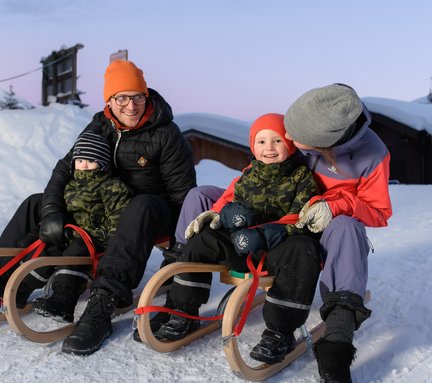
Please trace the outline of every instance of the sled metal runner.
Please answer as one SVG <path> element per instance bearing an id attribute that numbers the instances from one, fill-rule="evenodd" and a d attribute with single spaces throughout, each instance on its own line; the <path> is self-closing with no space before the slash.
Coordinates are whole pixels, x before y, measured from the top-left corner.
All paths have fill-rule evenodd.
<path id="1" fill-rule="evenodd" d="M 246 274 L 243 278 L 231 275 L 229 270 L 223 265 L 178 262 L 167 266 L 157 272 L 147 283 L 139 300 L 138 307 L 151 305 L 158 288 L 169 278 L 177 274 L 195 272 L 221 272 L 220 279 L 223 283 L 233 284 L 236 286 L 226 305 L 222 322 L 222 339 L 227 339 L 224 343 L 224 349 L 229 365 L 235 374 L 247 380 L 254 381 L 262 381 L 278 373 L 312 348 L 313 344 L 323 336 L 325 328 L 324 322 L 320 322 L 309 333 L 305 325 L 300 328 L 302 335 L 297 341 L 295 349 L 285 357 L 282 362 L 271 365 L 265 363 L 255 366 L 249 366 L 243 358 L 239 350 L 237 337 L 232 336 L 238 318 L 242 312 L 244 300 L 252 284 L 252 279 Z M 189 344 L 199 338 L 216 330 L 219 326 L 219 321 L 215 321 L 198 329 L 184 338 L 176 341 L 160 340 L 155 337 L 150 328 L 150 313 L 143 313 L 137 319 L 137 327 L 141 340 L 156 351 L 165 353 L 174 351 Z M 274 276 L 265 276 L 259 278 L 259 289 L 267 290 L 273 285 Z M 256 296 L 252 308 L 264 303 L 266 294 L 260 294 Z M 368 290 L 365 299 L 365 303 L 371 298 Z"/>

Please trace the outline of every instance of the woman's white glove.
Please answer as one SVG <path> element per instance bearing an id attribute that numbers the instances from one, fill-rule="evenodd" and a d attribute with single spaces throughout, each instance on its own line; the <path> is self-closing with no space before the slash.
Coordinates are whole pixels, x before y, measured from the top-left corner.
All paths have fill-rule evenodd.
<path id="1" fill-rule="evenodd" d="M 299 214 L 299 219 L 295 226 L 300 229 L 307 226 L 310 231 L 314 233 L 318 233 L 324 231 L 325 229 L 330 223 L 333 218 L 332 213 L 326 201 L 319 201 L 311 206 L 309 202 L 306 203 L 302 209 Z"/>
<path id="2" fill-rule="evenodd" d="M 185 234 L 185 239 L 190 239 L 194 234 L 199 233 L 205 224 L 210 224 L 210 228 L 215 229 L 219 229 L 221 226 L 220 217 L 219 213 L 214 211 L 210 210 L 204 212 L 199 215 L 190 223 L 186 229 Z"/>

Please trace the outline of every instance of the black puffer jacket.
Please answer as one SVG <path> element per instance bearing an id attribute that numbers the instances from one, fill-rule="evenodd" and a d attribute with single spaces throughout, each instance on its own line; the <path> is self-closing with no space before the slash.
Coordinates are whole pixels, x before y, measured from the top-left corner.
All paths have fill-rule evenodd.
<path id="1" fill-rule="evenodd" d="M 188 191 L 196 185 L 196 175 L 193 160 L 191 147 L 173 120 L 171 107 L 156 91 L 149 89 L 150 93 L 149 98 L 154 108 L 154 112 L 143 126 L 135 130 L 127 131 L 117 131 L 113 122 L 104 116 L 103 111 L 95 114 L 91 123 L 83 130 L 93 130 L 106 137 L 112 148 L 114 162 L 112 166 L 113 173 L 121 179 L 132 189 L 135 194 L 156 194 L 166 199 L 171 206 L 174 216 L 177 217 L 184 199 Z M 56 164 L 44 193 L 42 211 L 42 218 L 57 212 L 67 213 L 63 196 L 65 186 L 72 177 L 71 168 L 72 150 Z"/>

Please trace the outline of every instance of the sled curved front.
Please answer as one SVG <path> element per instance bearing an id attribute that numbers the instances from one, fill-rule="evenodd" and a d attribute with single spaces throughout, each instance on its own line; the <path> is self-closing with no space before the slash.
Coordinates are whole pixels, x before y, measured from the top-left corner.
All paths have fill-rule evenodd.
<path id="1" fill-rule="evenodd" d="M 0 248 L 0 257 L 13 257 L 19 254 L 23 249 L 24 248 Z M 17 308 L 17 311 L 22 315 L 27 313 L 31 311 L 31 305 L 27 304 L 24 308 L 20 309 Z M 5 321 L 6 321 L 6 317 L 4 313 L 3 312 L 3 307 L 1 309 L 0 316 L 0 322 Z"/>
<path id="2" fill-rule="evenodd" d="M 237 338 L 232 336 L 236 324 L 236 320 L 240 314 L 241 306 L 252 284 L 252 279 L 247 279 L 240 283 L 232 294 L 225 309 L 224 318 L 222 324 L 222 337 L 228 339 L 224 346 L 224 351 L 231 368 L 235 373 L 246 379 L 254 381 L 258 381 L 266 379 L 281 370 L 283 367 L 278 368 L 279 364 L 271 366 L 264 364 L 257 367 L 250 367 L 243 359 L 238 347 Z M 272 286 L 274 278 L 275 277 L 270 276 L 266 277 L 260 277 L 258 285 L 260 289 L 266 289 Z"/>
<path id="3" fill-rule="evenodd" d="M 253 281 L 249 279 L 239 284 L 232 294 L 226 306 L 222 327 L 222 336 L 229 338 L 224 347 L 224 351 L 231 369 L 238 375 L 247 380 L 254 381 L 262 381 L 267 379 L 281 371 L 305 353 L 324 335 L 325 327 L 324 321 L 319 323 L 308 332 L 305 325 L 300 328 L 302 332 L 302 336 L 297 340 L 295 349 L 286 356 L 283 361 L 272 365 L 263 363 L 253 367 L 248 365 L 244 360 L 238 348 L 237 338 L 231 336 L 236 325 L 235 321 L 239 314 L 241 304 L 244 300 Z M 259 288 L 266 289 L 272 286 L 274 277 L 261 277 L 259 281 Z M 372 298 L 369 289 L 365 295 L 364 302 L 366 303 Z"/>
<path id="4" fill-rule="evenodd" d="M 4 302 L 6 318 L 10 326 L 17 332 L 33 342 L 42 343 L 51 343 L 65 338 L 74 330 L 75 323 L 68 324 L 57 329 L 44 332 L 37 331 L 32 329 L 25 324 L 20 315 L 20 311 L 16 306 L 16 296 L 18 288 L 25 277 L 32 271 L 45 266 L 61 266 L 84 265 L 92 265 L 92 261 L 90 257 L 42 257 L 26 261 L 13 272 L 6 285 L 3 298 Z"/>
<path id="5" fill-rule="evenodd" d="M 198 263 L 186 262 L 176 262 L 166 266 L 154 274 L 152 278 L 147 283 L 143 291 L 139 300 L 138 307 L 142 307 L 151 305 L 153 300 L 162 284 L 171 277 L 177 274 L 185 273 L 204 272 L 220 272 L 228 269 L 222 265 Z M 153 334 L 150 327 L 150 313 L 144 313 L 139 316 L 137 320 L 137 327 L 141 340 L 158 352 L 171 352 L 187 345 L 196 339 L 203 337 L 203 336 L 216 330 L 219 326 L 219 321 L 212 321 L 206 326 L 201 327 L 181 340 L 175 341 L 168 341 L 158 340 Z"/>

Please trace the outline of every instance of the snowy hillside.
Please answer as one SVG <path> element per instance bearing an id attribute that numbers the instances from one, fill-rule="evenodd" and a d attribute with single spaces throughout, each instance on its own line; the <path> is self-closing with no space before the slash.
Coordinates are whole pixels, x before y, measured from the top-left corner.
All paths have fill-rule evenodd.
<path id="1" fill-rule="evenodd" d="M 368 306 L 374 312 L 355 335 L 355 342 L 358 352 L 353 368 L 353 379 L 359 383 L 424 383 L 432 381 L 432 279 L 430 275 L 432 268 L 432 185 L 392 185 L 390 189 L 394 212 L 388 228 L 368 229 L 368 235 L 376 251 L 370 255 L 369 287 L 373 296 Z M 76 383 L 157 382 L 167 383 L 184 382 L 243 382 L 231 372 L 223 351 L 218 331 L 172 354 L 160 354 L 132 340 L 132 312 L 114 319 L 114 333 L 99 351 L 88 357 L 71 356 L 60 352 L 61 344 L 35 344 L 23 338 L 10 329 L 5 322 L 0 323 L 1 345 L 0 372 L 1 382 L 72 382 Z M 0 111 L 0 230 L 2 230 L 23 198 L 32 193 L 42 191 L 58 158 L 64 155 L 87 122 L 91 120 L 91 112 L 76 107 L 54 104 L 49 107 L 23 111 L 9 110 Z M 309 352 L 290 367 L 268 380 L 268 382 L 319 382 L 314 356 Z M 239 173 L 212 161 L 204 160 L 197 166 L 198 184 L 214 184 L 225 186 Z M 263 322 L 258 309 L 251 314 L 240 341 L 245 354 L 256 343 L 263 328 Z M 162 258 L 160 252 L 154 249 L 141 286 L 157 271 Z M 214 282 L 211 301 L 205 311 L 212 312 L 228 287 Z M 317 294 L 309 321 L 311 325 L 319 321 L 318 309 L 322 301 Z M 28 319 L 31 325 L 37 327 L 45 326 L 47 319 L 30 315 Z M 222 119 L 225 123 L 229 125 L 229 119 Z M 163 304 L 159 298 L 155 303 Z M 79 312 L 84 309 L 80 303 Z"/>

